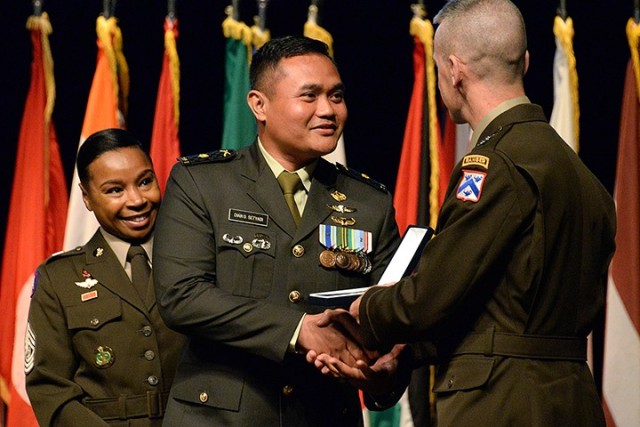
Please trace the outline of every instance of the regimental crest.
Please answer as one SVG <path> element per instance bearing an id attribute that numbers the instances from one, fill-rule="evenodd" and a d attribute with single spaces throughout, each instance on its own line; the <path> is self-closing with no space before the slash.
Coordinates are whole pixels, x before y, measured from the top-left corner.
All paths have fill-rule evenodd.
<path id="1" fill-rule="evenodd" d="M 464 201 L 475 202 L 479 202 L 487 174 L 482 172 L 467 170 L 462 170 L 463 175 L 457 189 L 456 194 L 457 199 Z"/>

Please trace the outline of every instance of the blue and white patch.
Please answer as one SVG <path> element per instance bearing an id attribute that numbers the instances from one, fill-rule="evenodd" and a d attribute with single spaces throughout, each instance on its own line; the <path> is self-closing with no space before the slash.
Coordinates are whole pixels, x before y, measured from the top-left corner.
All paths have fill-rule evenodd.
<path id="1" fill-rule="evenodd" d="M 480 198 L 487 174 L 483 172 L 467 170 L 462 170 L 463 176 L 458 186 L 456 193 L 456 198 L 463 201 L 478 202 Z"/>

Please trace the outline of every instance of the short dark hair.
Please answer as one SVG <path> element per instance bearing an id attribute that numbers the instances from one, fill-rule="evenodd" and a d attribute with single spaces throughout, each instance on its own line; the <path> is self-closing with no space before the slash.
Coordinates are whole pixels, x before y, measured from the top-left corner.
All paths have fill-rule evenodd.
<path id="1" fill-rule="evenodd" d="M 278 38 L 274 38 L 263 45 L 260 49 L 256 51 L 251 62 L 249 75 L 251 89 L 264 90 L 261 86 L 264 75 L 270 71 L 274 71 L 282 59 L 311 54 L 316 54 L 325 56 L 335 64 L 329 53 L 329 48 L 324 42 L 306 37 L 302 36 L 286 36 Z"/>
<path id="2" fill-rule="evenodd" d="M 151 158 L 144 149 L 140 141 L 130 132 L 116 128 L 112 128 L 96 132 L 89 136 L 81 145 L 77 155 L 76 164 L 78 175 L 81 183 L 84 185 L 90 180 L 88 169 L 89 165 L 104 153 L 122 148 L 131 147 L 137 148 L 144 153 L 151 163 Z"/>

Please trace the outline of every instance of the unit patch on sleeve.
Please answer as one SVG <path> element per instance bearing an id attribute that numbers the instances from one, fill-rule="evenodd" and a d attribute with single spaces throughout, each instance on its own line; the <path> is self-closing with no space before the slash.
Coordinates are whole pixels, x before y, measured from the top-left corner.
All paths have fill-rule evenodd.
<path id="1" fill-rule="evenodd" d="M 474 166 L 478 166 L 488 170 L 489 164 L 489 158 L 485 156 L 475 154 L 477 155 L 468 155 L 463 158 L 462 163 L 462 167 Z"/>
<path id="2" fill-rule="evenodd" d="M 463 175 L 456 191 L 456 197 L 461 201 L 479 202 L 487 173 L 469 170 L 462 170 Z"/>

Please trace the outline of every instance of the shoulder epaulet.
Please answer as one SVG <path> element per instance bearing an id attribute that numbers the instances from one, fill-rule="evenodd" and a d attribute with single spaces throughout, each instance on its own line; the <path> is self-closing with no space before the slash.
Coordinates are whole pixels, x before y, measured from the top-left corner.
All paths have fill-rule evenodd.
<path id="1" fill-rule="evenodd" d="M 341 173 L 356 179 L 369 185 L 383 192 L 388 192 L 387 187 L 383 184 L 370 178 L 368 175 L 347 167 L 339 163 L 335 164 L 337 170 Z"/>
<path id="2" fill-rule="evenodd" d="M 47 258 L 45 262 L 45 263 L 49 263 L 58 259 L 70 256 L 76 255 L 82 252 L 83 252 L 83 246 L 78 246 L 73 249 L 72 249 L 65 251 L 61 251 L 54 253 Z"/>
<path id="3" fill-rule="evenodd" d="M 223 149 L 215 151 L 204 153 L 180 157 L 180 162 L 184 165 L 191 165 L 214 162 L 222 162 L 230 160 L 236 157 L 237 153 L 235 150 Z"/>

